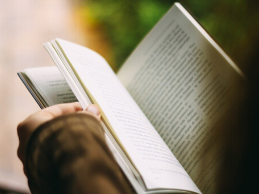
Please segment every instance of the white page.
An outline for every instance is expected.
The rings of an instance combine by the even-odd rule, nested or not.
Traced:
[[[57,40],[67,58],[73,66],[76,74],[80,77],[81,81],[94,97],[99,104],[112,126],[119,139],[134,163],[138,170],[142,175],[148,189],[175,189],[193,191],[199,193],[198,189],[167,147],[150,123],[125,89],[121,84],[114,73],[104,59],[96,53],[84,47],[65,41],[59,39]]]
[[[181,5],[177,4],[166,15],[162,20],[141,43],[122,67],[118,74],[119,78],[156,129],[180,162],[203,193],[213,193],[215,185],[216,172],[218,167],[221,150],[215,146],[208,151],[205,156],[201,154],[205,151],[216,138],[215,133],[221,118],[227,110],[236,79],[240,79],[240,71],[231,60],[218,46],[189,14],[185,11]]]
[[[56,66],[50,66],[48,67],[42,67],[25,69],[24,72],[37,90],[44,99],[48,105],[49,106],[56,104],[74,102],[78,101],[68,85],[66,81]]]

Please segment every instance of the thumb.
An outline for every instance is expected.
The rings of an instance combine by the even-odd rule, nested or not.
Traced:
[[[101,111],[99,107],[97,105],[93,104],[91,105],[90,105],[85,109],[87,110],[80,112],[83,113],[91,113],[93,115],[99,120],[101,119]]]

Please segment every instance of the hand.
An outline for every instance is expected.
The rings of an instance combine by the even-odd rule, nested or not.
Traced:
[[[100,112],[99,108],[95,105],[91,105],[87,107],[86,111],[83,111],[79,103],[69,103],[65,104],[62,104],[51,106],[33,114],[26,119],[18,125],[17,130],[18,135],[19,139],[19,145],[17,153],[19,157],[23,164],[24,166],[25,164],[26,148],[31,135],[40,125],[59,116],[65,115],[66,114],[77,113],[90,114],[100,120]]]

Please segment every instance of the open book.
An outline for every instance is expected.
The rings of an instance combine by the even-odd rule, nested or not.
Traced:
[[[107,141],[116,159],[135,190],[139,193],[213,193],[217,176],[217,170],[221,160],[222,149],[218,144],[217,130],[220,126],[220,121],[228,114],[235,89],[236,80],[242,80],[244,76],[234,63],[190,14],[178,3],[176,3],[142,41],[122,66],[117,75],[112,70],[105,60],[97,53],[85,47],[60,39],[56,39],[44,45],[58,68],[54,67],[31,68],[18,73],[21,78],[41,108],[59,103],[79,101],[84,109],[91,103],[97,103],[102,111],[102,123],[107,137]]]

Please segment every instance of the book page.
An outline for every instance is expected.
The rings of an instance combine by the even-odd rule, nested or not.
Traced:
[[[218,139],[217,132],[220,126],[221,120],[230,108],[230,101],[235,88],[236,80],[241,78],[241,72],[230,59],[218,46],[199,25],[184,9],[180,4],[176,4],[164,17],[160,22],[148,35],[141,43],[118,72],[118,76],[124,85],[173,153],[180,162],[202,192],[207,193],[214,193],[217,168],[220,164],[220,160],[222,149],[219,144]]]
[[[57,39],[58,44],[62,50],[70,64],[86,91],[90,91],[91,95],[101,108],[103,112],[103,116],[112,128],[112,131],[118,139],[119,143],[131,160],[144,181],[148,190],[159,189],[166,190],[171,189],[175,190],[188,191],[199,193],[199,190],[171,152],[153,127],[126,90],[120,82],[117,77],[107,63],[101,56],[87,48],[63,40]]]
[[[49,106],[62,103],[76,102],[77,100],[75,96],[68,85],[66,81],[56,66],[52,66],[48,67],[42,67],[25,69],[23,73],[25,74],[31,83],[28,84],[31,84],[36,90],[34,91],[37,91],[40,98],[46,102],[46,106]]]

